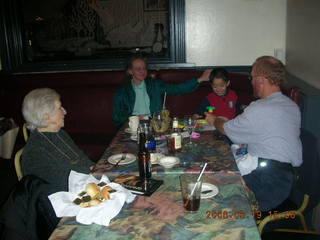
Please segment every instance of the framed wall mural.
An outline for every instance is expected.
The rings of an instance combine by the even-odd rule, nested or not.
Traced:
[[[149,58],[151,62],[164,64],[181,63],[185,62],[184,35],[184,0],[122,0],[120,5],[118,0],[61,0],[57,1],[41,0],[13,0],[8,3],[1,3],[2,14],[9,15],[17,21],[9,21],[3,17],[2,25],[9,30],[1,37],[6,41],[1,41],[1,46],[5,45],[8,53],[1,56],[4,61],[5,69],[14,71],[17,69],[35,67],[46,70],[63,68],[78,69],[98,68],[102,66],[113,68],[122,67],[127,58],[137,53],[142,54]],[[8,40],[15,39],[14,43]],[[16,44],[19,48],[13,48]]]
[[[144,0],[143,2],[144,6],[144,10],[147,11],[166,11],[168,8],[168,1],[154,0]]]

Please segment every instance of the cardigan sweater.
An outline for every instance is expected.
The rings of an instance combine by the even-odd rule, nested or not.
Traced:
[[[190,93],[197,89],[199,85],[199,81],[195,78],[181,83],[167,83],[161,80],[148,78],[145,80],[146,88],[147,92],[150,99],[150,114],[160,111],[162,108],[162,100],[165,93],[169,95],[176,95],[181,94]],[[114,102],[112,118],[115,125],[118,126],[122,125],[132,114],[135,102],[135,93],[130,80],[126,85],[118,90],[114,98]]]
[[[73,170],[77,172],[88,174],[90,171],[90,166],[96,164],[90,160],[77,146],[66,132],[62,129],[58,132],[40,132],[37,130],[33,130],[27,143],[24,149],[21,161],[21,166],[23,175],[27,175],[31,174],[39,177],[55,187],[60,191],[68,191],[68,179],[70,171]]]

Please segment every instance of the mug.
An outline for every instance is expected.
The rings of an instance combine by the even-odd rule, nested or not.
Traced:
[[[131,133],[136,134],[137,132],[137,131],[139,124],[139,117],[137,116],[132,116],[130,117],[129,118],[129,127],[131,131]]]

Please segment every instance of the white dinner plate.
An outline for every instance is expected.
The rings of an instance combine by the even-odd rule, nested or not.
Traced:
[[[136,160],[136,156],[132,154],[128,153],[126,153],[126,155],[125,159],[120,162],[119,161],[119,165],[123,165],[131,163],[135,161]],[[108,162],[112,164],[116,164],[121,158],[123,154],[117,154],[113,155],[108,158]]]
[[[219,192],[218,188],[214,185],[209,183],[202,183],[202,187],[201,192],[207,191],[211,191],[207,193],[202,193],[201,196],[202,199],[211,198],[217,195]]]
[[[131,134],[132,134],[132,132],[130,128],[126,128],[125,127],[124,132]]]

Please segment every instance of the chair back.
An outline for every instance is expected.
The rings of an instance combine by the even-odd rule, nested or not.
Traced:
[[[18,180],[20,181],[22,179],[23,175],[21,167],[21,157],[24,149],[23,148],[21,149],[15,154],[15,158],[14,162],[15,164],[15,168]]]
[[[28,139],[29,138],[29,134],[28,130],[26,126],[26,123],[24,123],[23,126],[23,136],[26,143]]]

